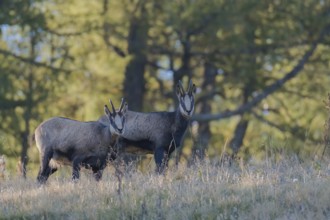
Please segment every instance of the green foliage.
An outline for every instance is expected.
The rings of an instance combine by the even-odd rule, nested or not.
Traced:
[[[30,138],[38,124],[49,117],[58,115],[83,120],[95,120],[103,114],[102,106],[107,103],[110,97],[117,104],[123,95],[124,72],[131,58],[128,38],[130,25],[134,22],[140,25],[146,39],[145,51],[139,51],[146,55],[147,63],[144,76],[146,80],[144,99],[144,111],[161,111],[173,109],[173,87],[175,75],[187,82],[187,77],[191,77],[200,89],[204,79],[204,62],[212,63],[218,71],[213,83],[214,89],[200,92],[197,96],[196,101],[206,96],[211,104],[211,114],[232,110],[251,100],[267,86],[291,71],[322,31],[330,22],[328,1],[301,1],[231,1],[227,0],[195,1],[186,0],[162,2],[152,0],[142,1],[116,1],[112,0],[98,1],[75,0],[35,1],[10,0],[0,2],[0,15],[1,34],[0,45],[0,151],[10,158],[17,159],[21,153],[23,132],[28,131]],[[329,36],[327,35],[319,44],[317,49],[300,74],[275,93],[265,99],[250,112],[245,113],[244,117],[249,121],[241,153],[247,158],[255,156],[263,158],[267,155],[267,140],[271,140],[278,144],[279,151],[292,152],[302,157],[319,154],[324,122],[327,116],[321,101],[327,94],[330,81],[328,74],[329,64]],[[232,138],[238,118],[232,118],[210,123],[211,137],[208,148],[209,156],[216,157],[220,155],[228,141]],[[184,151],[190,153],[193,134],[187,132],[189,140],[185,142]],[[29,149],[29,155],[32,161],[37,161],[37,151]],[[196,114],[201,110],[196,107]]]

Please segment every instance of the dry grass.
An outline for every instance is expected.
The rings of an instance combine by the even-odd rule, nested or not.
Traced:
[[[138,172],[126,172],[122,178],[120,195],[118,192],[118,180],[110,169],[105,171],[105,175],[102,181],[97,183],[87,175],[83,175],[79,182],[75,184],[70,182],[69,178],[51,176],[46,187],[37,187],[35,180],[29,179],[25,181],[17,179],[2,181],[0,187],[0,218],[29,219],[164,219],[330,219],[330,166],[329,162],[301,164],[294,160],[286,160],[271,166],[269,163],[256,165],[250,164],[240,168],[236,167],[225,168],[209,163],[189,168],[181,167],[169,170],[165,177],[154,175],[151,171],[146,174]]]

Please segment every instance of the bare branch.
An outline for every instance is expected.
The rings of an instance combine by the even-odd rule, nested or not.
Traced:
[[[187,31],[187,35],[190,36],[195,35],[201,33],[204,29],[208,27],[208,24],[212,21],[216,19],[216,17],[220,15],[221,14],[217,11],[213,13],[212,13],[207,16],[204,16],[203,19],[199,25],[195,28],[191,30],[189,30]]]
[[[103,27],[103,39],[105,43],[108,47],[108,48],[112,49],[115,53],[121,57],[126,57],[126,53],[121,49],[117,46],[113,45],[110,41],[110,34],[109,34],[111,29],[110,26],[111,25],[107,22],[104,22]]]
[[[295,67],[281,79],[279,79],[270,85],[264,88],[264,90],[253,98],[252,100],[234,110],[230,111],[226,111],[222,113],[216,114],[197,114],[192,117],[193,120],[201,121],[205,121],[218,120],[224,118],[226,118],[244,113],[249,111],[258,104],[264,99],[282,87],[285,83],[293,78],[298,75],[311,56],[312,56],[318,45],[326,34],[328,34],[330,28],[330,24],[322,31],[317,39],[312,43],[311,47],[304,55]]]
[[[257,119],[263,123],[275,128],[282,132],[286,132],[288,130],[284,128],[284,126],[279,125],[273,122],[266,119],[260,115],[255,112],[256,111],[251,111],[252,115]]]
[[[148,63],[146,64],[158,70],[163,70],[170,71],[170,69],[164,67],[158,64],[157,61],[155,61],[147,60],[146,62]]]
[[[80,36],[84,34],[89,33],[94,30],[98,30],[102,28],[99,27],[94,27],[96,28],[92,28],[84,30],[77,32],[60,32],[47,28],[44,29],[44,31],[56,36],[61,37],[65,37]]]
[[[289,126],[277,124],[274,122],[270,121],[266,119],[262,116],[253,111],[251,111],[252,115],[258,120],[263,123],[275,128],[282,132],[288,132],[299,139],[303,141],[305,141],[307,137],[306,137],[305,133],[305,129],[298,126],[297,125],[288,127]],[[315,143],[319,142],[318,141],[313,139],[314,138],[310,137],[309,140]]]
[[[16,108],[14,107],[24,106],[26,105],[26,101],[24,100],[12,100],[0,99],[0,109],[2,110],[6,110]]]
[[[288,93],[292,95],[295,95],[303,99],[310,99],[312,101],[319,102],[318,98],[310,95],[301,93],[300,91],[296,91],[292,89],[287,88],[283,88],[283,92]]]
[[[224,95],[222,91],[216,90],[215,89],[207,93],[205,93],[198,97],[195,102],[197,106],[197,104],[207,100],[211,99],[216,95],[218,95],[224,97]]]
[[[45,63],[35,61],[35,60],[28,58],[23,57],[15,54],[11,52],[6,50],[0,49],[0,54],[4,54],[2,55],[12,57],[18,60],[26,63],[31,64],[37,67],[43,67],[51,70],[54,71],[67,73],[71,73],[72,71],[73,70],[68,70],[51,66]]]

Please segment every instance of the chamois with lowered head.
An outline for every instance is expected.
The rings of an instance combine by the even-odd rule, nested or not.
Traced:
[[[124,104],[124,100],[122,99],[121,105],[118,111],[116,111],[111,100],[112,112],[109,109],[105,104],[104,109],[107,123],[101,123],[98,121],[83,122],[61,117],[54,117],[45,121],[38,126],[35,131],[35,135],[36,145],[40,154],[40,168],[37,179],[38,183],[42,184],[46,182],[49,176],[57,170],[60,165],[68,165],[72,166],[72,179],[75,180],[79,179],[79,173],[81,166],[90,169],[92,169],[94,177],[98,182],[101,179],[104,167],[106,167],[107,157],[112,151],[112,149],[119,135],[123,133],[125,126],[125,114],[127,110],[127,103]]]
[[[196,88],[190,79],[187,91],[184,90],[184,89],[180,80],[176,87],[176,94],[179,101],[179,106],[175,112],[156,112],[144,113],[131,111],[127,111],[126,116],[125,132],[118,138],[118,148],[125,152],[137,153],[140,151],[153,153],[156,165],[156,173],[164,173],[166,167],[167,167],[169,158],[172,152],[181,145],[183,136],[188,126],[190,117],[192,116],[194,109],[194,95]],[[102,116],[99,121],[105,121],[105,116]]]

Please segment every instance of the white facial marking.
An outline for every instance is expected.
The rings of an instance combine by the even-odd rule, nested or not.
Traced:
[[[122,121],[120,116],[117,114],[116,115],[114,119],[114,121],[118,129],[122,129],[123,127]]]
[[[179,106],[181,114],[183,114],[183,115],[187,116],[187,114],[185,110],[183,109],[182,105]]]
[[[191,101],[190,97],[187,95],[186,94],[184,98],[183,101],[184,99],[184,104],[188,112],[189,111],[190,111],[192,107],[191,104],[192,104]]]
[[[115,130],[111,124],[110,124],[109,128],[111,133],[113,134],[117,134],[117,131]]]

